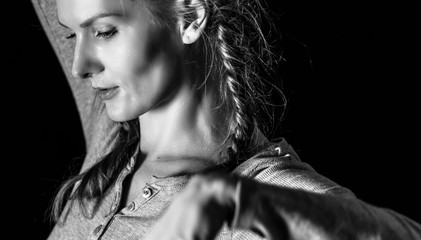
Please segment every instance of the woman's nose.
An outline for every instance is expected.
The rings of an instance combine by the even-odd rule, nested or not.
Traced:
[[[84,79],[92,77],[92,76],[101,72],[105,69],[104,68],[100,60],[97,55],[96,51],[90,43],[82,40],[77,42],[75,48],[73,63],[72,70],[72,75],[77,78]]]

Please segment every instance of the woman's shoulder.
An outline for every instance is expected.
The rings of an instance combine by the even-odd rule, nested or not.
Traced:
[[[277,166],[276,167],[278,171],[295,169],[298,170],[304,170],[315,171],[309,164],[302,162],[297,154],[292,147],[287,143],[285,139],[282,139],[278,142],[267,142],[264,146],[260,147],[256,154],[255,154],[250,158],[240,164],[235,168],[234,173],[248,177],[253,178],[257,176],[261,171],[271,167]]]
[[[279,186],[300,189],[317,193],[326,193],[351,197],[355,195],[349,190],[339,185],[335,182],[317,173],[313,167],[301,160],[291,145],[289,145],[285,139],[281,139],[280,141],[275,143],[271,142],[267,144],[253,156],[236,167],[233,172],[235,174],[243,177],[250,178],[263,183]]]

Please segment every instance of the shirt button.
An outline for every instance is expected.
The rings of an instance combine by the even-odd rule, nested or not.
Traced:
[[[153,192],[151,188],[149,187],[144,187],[143,190],[142,196],[146,199],[150,197],[151,197],[151,196]]]
[[[130,211],[134,211],[135,207],[135,206],[134,202],[131,202],[127,207],[128,210]]]
[[[102,228],[102,225],[97,226],[94,230],[93,233],[95,235],[97,235],[99,233]]]

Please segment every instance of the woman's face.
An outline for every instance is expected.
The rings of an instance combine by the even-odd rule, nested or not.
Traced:
[[[148,11],[141,3],[137,5],[134,1],[122,0],[57,0],[58,14],[60,23],[70,29],[71,33],[70,38],[74,38],[76,43],[72,73],[75,77],[89,80],[93,88],[97,90],[99,97],[104,101],[109,117],[115,121],[126,121],[135,118],[152,109],[157,107],[171,97],[179,85],[181,40],[178,39],[175,31],[171,32],[159,26],[156,22],[152,20]]]

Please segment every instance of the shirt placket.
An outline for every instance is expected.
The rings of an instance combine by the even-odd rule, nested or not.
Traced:
[[[146,183],[146,184],[142,190],[142,192],[131,202],[124,208],[122,209],[120,213],[116,214],[116,217],[128,216],[136,216],[136,213],[140,207],[144,205],[148,202],[152,200],[161,190],[162,189],[161,187],[154,184]]]
[[[90,237],[88,238],[91,240],[95,240],[100,239],[108,225],[111,224],[115,216],[115,214],[121,200],[122,190],[122,185],[123,181],[128,174],[130,174],[133,168],[135,163],[135,159],[137,155],[137,151],[133,156],[129,161],[129,162],[118,177],[115,186],[113,195],[110,206],[108,209],[105,209],[105,213],[102,214],[102,218],[100,222],[94,229],[91,233]]]

